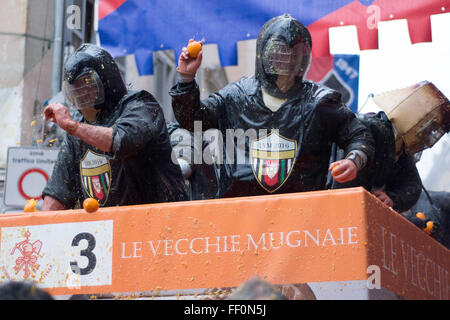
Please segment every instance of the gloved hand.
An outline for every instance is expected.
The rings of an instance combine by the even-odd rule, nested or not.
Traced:
[[[411,212],[410,210],[405,214],[403,214],[404,217],[431,236],[439,241],[440,233],[439,235],[440,222],[438,217],[434,213],[430,212],[426,214],[419,212]]]

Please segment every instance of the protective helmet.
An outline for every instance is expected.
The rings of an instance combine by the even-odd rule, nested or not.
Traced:
[[[123,96],[126,94],[127,90],[117,65],[109,53],[101,47],[91,44],[82,44],[67,60],[64,67],[64,73],[63,90],[67,101],[80,110],[89,107],[93,107],[99,110],[112,110]]]
[[[289,15],[286,14],[273,18],[264,24],[259,33],[256,46],[256,57],[255,76],[259,81],[261,86],[271,95],[280,98],[289,98],[298,94],[298,90],[302,87],[303,78],[309,68],[311,61],[312,42],[310,33],[304,25]],[[286,91],[281,91],[276,82],[279,76],[293,76],[295,80],[293,85]]]
[[[445,133],[449,132],[450,126],[450,102],[433,84],[427,81],[423,81],[412,86],[376,95],[373,97],[373,101],[381,108],[382,108],[391,122],[395,133],[395,141],[397,153],[404,149],[411,156],[433,146]]]
[[[90,107],[94,107],[103,103],[105,98],[105,92],[102,81],[101,81],[99,76],[95,70],[88,67],[85,71],[75,78],[75,79],[71,84],[67,81],[63,81],[63,88],[64,94],[67,100],[75,107],[80,110]]]

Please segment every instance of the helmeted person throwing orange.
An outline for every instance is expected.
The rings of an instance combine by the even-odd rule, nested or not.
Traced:
[[[129,91],[126,87],[119,70],[111,55],[103,48],[90,44],[82,44],[65,63],[63,88],[66,100],[72,104],[79,112],[72,118],[66,106],[59,104],[51,104],[44,109],[45,119],[54,121],[67,132],[51,177],[43,192],[44,202],[41,210],[57,210],[73,208],[77,202],[81,205],[86,198],[92,198],[98,201],[100,206],[128,205],[170,201],[187,200],[187,195],[179,166],[171,161],[172,151],[162,110],[158,103],[148,91]]]
[[[246,136],[243,141],[244,147],[235,145],[231,149],[228,144],[223,148],[224,160],[219,177],[219,196],[237,196],[308,191],[324,189],[328,171],[338,164],[339,173],[334,175],[334,179],[340,182],[353,180],[359,172],[373,157],[373,139],[369,131],[355,117],[354,113],[343,104],[339,93],[319,84],[303,80],[311,61],[312,40],[308,30],[297,20],[286,14],[269,20],[262,28],[257,39],[255,76],[245,77],[236,82],[232,83],[201,101],[199,89],[194,79],[202,60],[202,50],[196,58],[191,56],[187,48],[183,49],[178,61],[179,82],[171,89],[172,105],[176,118],[183,128],[193,131],[195,121],[201,121],[203,131],[212,128],[220,129],[224,138],[231,132],[266,132],[257,136]],[[328,163],[332,142],[337,142],[346,152],[346,158],[330,165]],[[239,162],[236,157],[227,157],[231,150],[235,156],[244,149],[245,161]]]

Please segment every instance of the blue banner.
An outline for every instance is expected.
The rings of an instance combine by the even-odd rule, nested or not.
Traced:
[[[322,84],[341,93],[343,102],[354,112],[356,113],[358,109],[358,98],[359,76],[359,55],[333,55],[333,56],[313,58],[311,66],[306,77],[308,79]]]
[[[329,44],[328,27],[355,25],[358,30],[359,43],[361,50],[376,49],[378,45],[378,22],[395,19],[407,19],[412,43],[431,41],[430,15],[440,13],[446,8],[442,4],[448,0],[319,0],[182,0],[99,0],[99,33],[101,45],[115,56],[135,54],[139,75],[153,74],[153,65],[152,52],[159,50],[173,49],[177,57],[190,38],[217,44],[222,66],[237,65],[237,41],[256,39],[262,25],[273,17],[288,13],[308,27],[313,39],[313,57],[329,56]]]
[[[172,49],[176,52],[174,57],[178,57],[182,47],[187,45],[189,39],[203,40],[207,43],[214,43],[219,44],[219,53],[222,66],[237,65],[237,41],[257,38],[259,31],[263,24],[273,17],[287,12],[307,26],[334,11],[354,1],[355,0],[322,0],[318,1],[302,0],[215,0],[199,1],[177,0],[128,0],[124,1],[110,0],[103,0],[100,5],[104,2],[110,4],[109,10],[104,13],[100,12],[99,31],[101,45],[114,56],[121,56],[131,54],[135,54],[138,70],[141,75],[152,74],[153,70],[152,52],[159,50]],[[120,5],[113,11],[115,5]]]

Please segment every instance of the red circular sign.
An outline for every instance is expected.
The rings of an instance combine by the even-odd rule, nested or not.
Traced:
[[[27,200],[31,199],[35,199],[38,200],[42,199],[42,195],[41,195],[38,197],[31,197],[24,192],[22,184],[23,184],[23,181],[28,174],[33,173],[38,173],[42,175],[46,180],[47,183],[49,179],[49,177],[46,172],[38,168],[33,168],[28,170],[27,170],[21,175],[18,183],[18,187],[19,191],[23,198],[27,199]]]

